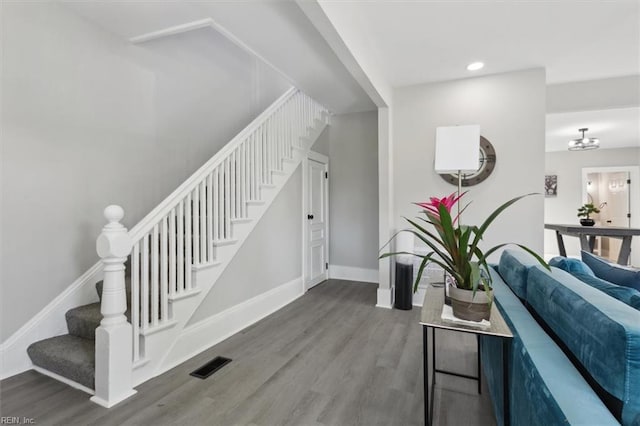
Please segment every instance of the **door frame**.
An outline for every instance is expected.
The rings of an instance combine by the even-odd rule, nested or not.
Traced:
[[[628,172],[630,176],[632,188],[640,187],[640,166],[627,165],[629,166],[616,166],[594,167],[588,167],[582,168],[582,192],[581,196],[584,204],[588,202],[587,191],[587,174],[592,173],[623,172]],[[630,211],[631,215],[630,228],[640,228],[640,190],[629,191],[630,197]],[[632,238],[631,264],[636,265],[640,265],[640,238]]]
[[[328,156],[312,151],[308,151],[302,162],[303,166],[302,175],[302,219],[302,270],[303,292],[309,291],[309,282],[307,279],[308,234],[307,221],[309,194],[309,161],[315,161],[324,164],[324,169],[328,176],[329,168],[329,160]],[[324,192],[325,226],[324,232],[325,238],[325,257],[327,264],[329,260],[329,179],[327,178]],[[327,267],[325,270],[325,279],[329,279],[329,271]]]

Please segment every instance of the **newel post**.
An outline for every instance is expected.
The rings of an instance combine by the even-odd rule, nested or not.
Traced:
[[[125,314],[127,307],[125,280],[125,262],[132,249],[132,242],[126,229],[120,222],[124,215],[123,209],[116,205],[111,205],[104,209],[104,216],[108,221],[97,240],[96,245],[97,252],[102,260],[104,275],[101,306],[102,320],[95,334],[95,395],[90,399],[95,403],[109,408],[136,393],[132,386],[132,326],[127,321]]]

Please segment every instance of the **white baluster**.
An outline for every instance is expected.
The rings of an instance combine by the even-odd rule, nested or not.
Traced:
[[[256,145],[257,147],[256,159],[258,164],[258,172],[255,189],[256,191],[256,200],[261,200],[261,192],[260,185],[264,180],[264,176],[263,172],[264,168],[263,143],[263,132],[264,124],[258,128]]]
[[[247,199],[246,182],[247,182],[246,177],[247,166],[246,161],[246,149],[247,147],[246,140],[241,144],[240,151],[240,184],[241,188],[240,193],[240,200],[239,204],[241,217],[244,218],[246,217],[246,203]]]
[[[292,157],[293,131],[293,127],[295,124],[293,120],[294,119],[293,110],[293,101],[289,100],[287,106],[288,110],[287,111],[287,150],[286,155],[288,158]]]
[[[176,256],[177,252],[176,245],[177,232],[176,227],[177,223],[176,212],[176,208],[171,210],[169,218],[169,295],[174,296],[176,291],[177,271],[177,263]]]
[[[204,264],[207,260],[207,243],[206,238],[207,234],[206,225],[206,208],[207,202],[206,198],[205,181],[202,181],[199,186],[200,192],[200,202],[199,206],[200,222],[200,262]]]
[[[141,279],[141,312],[142,316],[141,323],[141,327],[143,331],[147,330],[150,322],[149,311],[150,302],[149,299],[149,270],[150,272],[149,255],[150,250],[149,243],[149,234],[146,234],[143,238],[142,252]]]
[[[185,290],[190,290],[192,287],[192,231],[191,214],[192,206],[191,193],[188,193],[185,202],[185,211],[184,215],[185,221]]]
[[[199,193],[198,188],[193,190],[192,222],[193,236],[193,263],[196,265],[200,264],[200,245],[199,214],[200,202],[199,197]]]
[[[206,196],[207,200],[207,209],[206,213],[207,225],[207,233],[206,244],[208,251],[207,262],[214,262],[213,239],[213,228],[214,224],[213,217],[213,175],[209,174],[207,177],[207,183],[206,188],[207,192]]]
[[[220,203],[219,186],[219,167],[213,170],[213,203],[214,201],[213,210],[213,241],[220,239],[220,218],[219,209]]]
[[[132,387],[132,326],[128,323],[124,314],[127,308],[124,267],[127,256],[131,253],[132,243],[126,229],[120,222],[124,215],[124,210],[120,206],[110,205],[104,211],[104,216],[108,221],[97,240],[96,245],[97,252],[103,262],[104,278],[101,307],[102,320],[95,333],[95,394],[90,400],[108,408],[137,393]]]
[[[181,200],[178,205],[177,224],[177,275],[176,292],[180,293],[184,290],[185,268],[185,262],[184,258],[185,252],[185,246],[184,241],[185,233],[184,222],[185,218],[184,205],[184,200]]]
[[[140,246],[140,242],[136,242],[133,248],[131,275],[131,316],[132,332],[133,354],[133,363],[137,362],[140,358],[139,337],[140,315]]]
[[[229,195],[230,199],[229,201],[230,213],[230,219],[236,218],[236,210],[235,206],[236,200],[236,193],[235,170],[235,151],[230,154],[229,161],[229,173],[230,191]]]
[[[282,170],[281,162],[282,154],[282,132],[281,130],[282,126],[281,111],[279,110],[275,118],[276,120],[276,127],[275,131],[276,143],[276,169]]]
[[[230,239],[229,231],[230,223],[230,204],[231,200],[230,191],[230,162],[228,156],[224,163],[224,223],[223,221],[224,229],[224,239]]]
[[[161,226],[160,253],[160,316],[162,324],[168,320],[168,278],[169,274],[168,255],[168,218],[166,217],[162,219]]]
[[[151,236],[151,251],[150,255],[151,259],[151,321],[152,326],[157,326],[159,317],[159,228],[157,224],[155,224]]]

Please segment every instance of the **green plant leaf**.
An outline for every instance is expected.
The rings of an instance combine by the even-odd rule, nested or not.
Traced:
[[[449,268],[455,268],[455,265],[450,257],[445,254],[439,247],[430,240],[415,230],[410,230],[415,235],[422,241],[430,247],[442,260],[449,264]],[[405,218],[410,224],[426,235],[430,238],[439,243],[444,249],[446,251],[446,247],[441,240],[440,240],[431,233],[415,222],[407,218]]]
[[[430,252],[425,256],[424,257],[420,265],[413,287],[413,294],[417,291],[419,283],[423,274],[423,272],[426,266],[434,253]]]
[[[385,253],[379,256],[379,259],[381,259],[393,256],[404,255],[412,255],[412,256],[421,258],[424,256],[415,253],[402,251],[403,252],[393,252]]]
[[[473,293],[473,297],[476,297],[475,296],[481,276],[479,264],[478,262],[470,262],[469,264],[471,267],[471,285]]]
[[[514,243],[503,243],[491,248],[486,252],[485,252],[481,261],[485,261],[492,253],[501,248],[508,245],[514,245],[519,247],[529,253],[544,267],[548,270],[551,270],[548,264],[544,261],[545,260],[532,250],[525,246],[520,244]]]

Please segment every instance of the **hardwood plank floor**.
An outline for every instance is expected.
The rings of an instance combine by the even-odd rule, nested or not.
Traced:
[[[314,288],[298,300],[257,323],[162,375],[139,386],[136,396],[108,410],[91,403],[87,395],[33,371],[26,372],[0,382],[0,415],[32,418],[39,425],[403,425],[423,425],[422,338],[418,307],[410,311],[376,309],[376,285],[330,280]],[[476,381],[438,374],[434,404],[434,425],[495,425],[487,388],[478,396]],[[438,367],[476,375],[476,342],[474,336],[437,330]],[[192,377],[188,374],[217,355],[229,357],[234,360],[205,381]]]

